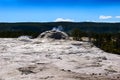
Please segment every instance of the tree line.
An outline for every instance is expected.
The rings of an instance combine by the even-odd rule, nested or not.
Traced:
[[[82,37],[88,37],[89,41],[90,42],[91,42],[96,46],[107,52],[111,53],[120,54],[120,33],[119,32],[117,33],[98,33],[87,31],[89,32],[84,32],[79,29],[73,29],[72,33],[71,31],[71,36],[72,36],[74,40],[76,40],[80,41]]]
[[[18,38],[20,36],[31,36],[32,38],[36,38],[40,33],[41,32],[28,31],[24,32],[26,31],[1,31],[0,34],[0,38]]]
[[[83,31],[88,31],[100,33],[109,33],[113,32],[112,33],[116,32],[120,32],[120,23],[105,23],[89,22],[48,22],[44,23],[30,22],[24,22],[22,23],[0,23],[0,31],[22,31],[26,32],[29,31],[33,32],[32,31],[36,32],[40,32],[40,33],[47,30],[51,30],[53,27],[57,27],[61,25],[62,26],[64,31],[66,32],[70,32],[72,29],[77,28],[78,28]]]

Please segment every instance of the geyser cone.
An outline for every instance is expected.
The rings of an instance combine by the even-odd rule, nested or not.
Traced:
[[[56,39],[58,40],[63,39],[68,39],[69,38],[67,34],[64,32],[57,30],[49,30],[51,31],[47,31],[42,33],[37,37],[39,38],[43,38]]]

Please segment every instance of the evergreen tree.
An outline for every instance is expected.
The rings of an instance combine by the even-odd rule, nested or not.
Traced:
[[[81,39],[82,35],[81,31],[79,30],[81,29],[75,28],[77,29],[73,29],[71,33],[71,37],[72,36],[74,40],[78,40],[79,41]]]

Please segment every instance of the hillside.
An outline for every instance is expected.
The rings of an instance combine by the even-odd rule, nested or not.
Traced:
[[[41,23],[29,22],[25,22],[23,23],[0,23],[0,32],[9,31],[16,31],[14,32],[18,31],[22,31],[26,32],[29,31],[36,32],[40,32],[40,33],[44,31],[52,29],[54,27],[56,27],[60,25],[63,26],[65,32],[70,32],[72,29],[77,28],[78,28],[83,31],[87,31],[101,33],[106,33],[110,32],[108,33],[120,32],[120,23],[102,23],[86,22],[55,22]]]

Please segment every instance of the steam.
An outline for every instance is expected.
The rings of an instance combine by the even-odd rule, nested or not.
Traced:
[[[62,31],[63,29],[63,27],[61,26],[57,26],[59,27],[53,27],[52,31]]]

